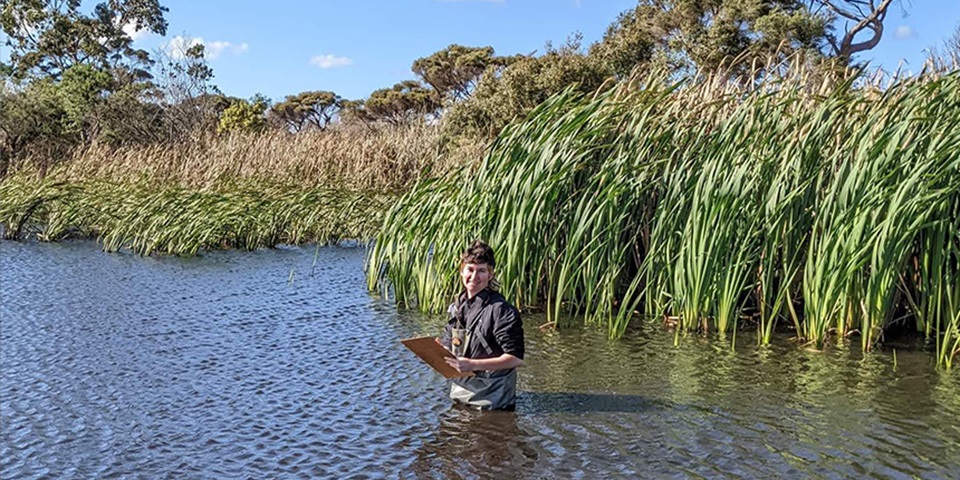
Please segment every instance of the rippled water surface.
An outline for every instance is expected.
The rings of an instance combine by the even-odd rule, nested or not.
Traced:
[[[620,341],[610,341],[593,327],[541,333],[542,317],[526,316],[528,366],[521,371],[517,412],[481,413],[450,407],[442,380],[399,344],[400,337],[439,333],[442,319],[403,312],[366,292],[362,270],[363,250],[354,247],[288,248],[254,252],[213,252],[194,258],[150,258],[102,253],[90,242],[51,244],[0,242],[0,478],[661,478],[960,478],[960,375],[937,373],[928,354],[903,351],[862,356],[855,349],[809,352],[787,344],[759,351],[747,334],[733,353],[727,344],[690,337],[674,348],[671,334],[657,325],[640,325]]]

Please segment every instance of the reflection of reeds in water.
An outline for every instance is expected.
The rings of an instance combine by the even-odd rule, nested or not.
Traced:
[[[380,288],[388,279],[401,303],[437,312],[457,287],[455,272],[458,251],[474,236],[489,240],[499,253],[497,274],[506,295],[521,305],[542,305],[553,319],[566,310],[583,313],[588,321],[606,324],[612,336],[621,335],[635,310],[680,318],[679,333],[693,330],[734,332],[741,318],[756,318],[761,341],[768,342],[776,324],[785,321],[802,337],[821,348],[829,336],[859,332],[864,349],[870,349],[892,323],[910,318],[927,337],[936,338],[939,362],[948,366],[960,344],[960,266],[960,73],[903,80],[882,90],[825,80],[822,84],[799,76],[769,80],[747,88],[707,79],[681,86],[635,80],[590,100],[568,93],[558,95],[503,132],[482,164],[439,181],[422,183],[387,213],[383,229],[369,255],[370,288]]]

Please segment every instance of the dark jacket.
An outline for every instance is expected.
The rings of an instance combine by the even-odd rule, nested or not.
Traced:
[[[524,337],[521,319],[518,310],[496,291],[485,289],[477,294],[473,299],[468,299],[465,291],[448,310],[449,319],[441,341],[446,348],[451,349],[451,328],[467,328],[471,333],[472,339],[467,346],[465,357],[473,359],[493,358],[508,353],[520,359],[524,359]]]

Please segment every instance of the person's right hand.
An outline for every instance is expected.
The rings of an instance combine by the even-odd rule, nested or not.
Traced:
[[[445,357],[444,359],[446,363],[455,369],[460,373],[468,372],[474,370],[474,365],[472,360],[468,358],[462,357],[453,358],[451,357]]]

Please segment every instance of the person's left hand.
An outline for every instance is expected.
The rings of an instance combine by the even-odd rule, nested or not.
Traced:
[[[475,368],[474,367],[472,360],[464,357],[453,358],[449,357],[445,357],[446,363],[461,373],[471,371]]]

